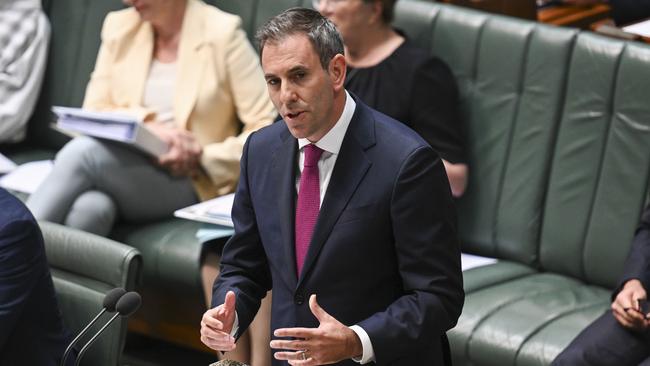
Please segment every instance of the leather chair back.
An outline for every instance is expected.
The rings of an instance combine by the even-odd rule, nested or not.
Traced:
[[[101,310],[105,293],[116,287],[121,287],[127,290],[134,290],[139,277],[142,264],[140,253],[134,248],[94,235],[47,222],[39,222],[43,234],[46,252],[58,300],[65,324],[74,336]],[[87,366],[119,366],[124,346],[127,328],[127,320],[118,318],[85,353],[81,364]],[[89,339],[113,314],[106,314],[77,345],[79,350]]]

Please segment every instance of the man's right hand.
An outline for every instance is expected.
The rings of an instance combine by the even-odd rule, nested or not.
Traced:
[[[648,314],[643,314],[639,308],[638,301],[640,299],[646,299],[647,297],[646,291],[640,281],[636,279],[633,279],[626,282],[621,291],[619,292],[611,306],[612,310],[614,316],[620,324],[627,328],[640,331],[646,330],[650,326],[650,322],[644,317]]]
[[[235,307],[236,300],[234,291],[229,291],[226,295],[224,303],[216,307],[205,312],[202,318],[201,325],[201,341],[207,346],[212,349],[225,352],[235,350],[235,339],[231,334],[234,325],[236,312]]]

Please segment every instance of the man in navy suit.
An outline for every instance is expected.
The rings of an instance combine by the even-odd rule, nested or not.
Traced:
[[[227,351],[236,347],[235,340],[250,323],[267,291],[272,288],[272,322],[275,365],[351,365],[373,361],[378,365],[443,365],[447,348],[445,332],[454,326],[461,312],[463,295],[455,212],[442,161],[434,150],[411,129],[365,105],[344,90],[346,67],[342,41],[334,26],[314,10],[292,8],[274,18],[258,31],[262,64],[271,98],[284,120],[250,135],[243,152],[240,178],[232,213],[236,232],[223,251],[221,274],[214,286],[213,307],[202,316],[201,340],[214,350]]]
[[[553,366],[582,366],[613,365],[622,366],[643,365],[650,366],[650,321],[646,310],[640,309],[639,300],[647,300],[650,287],[650,205],[648,205],[643,215],[635,236],[632,246],[624,267],[624,273],[618,287],[614,292],[610,312],[609,310],[581,332],[572,342],[553,362]]]
[[[69,339],[68,333],[64,328],[58,306],[45,254],[43,239],[39,227],[28,209],[17,199],[4,190],[0,188],[0,365],[28,365],[51,366],[58,365]]]

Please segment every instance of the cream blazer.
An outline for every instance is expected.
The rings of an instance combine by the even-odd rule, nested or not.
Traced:
[[[177,60],[178,69],[173,105],[175,121],[179,126],[192,132],[203,147],[203,154],[201,158],[202,171],[192,175],[192,179],[197,193],[202,200],[233,191],[239,176],[239,162],[246,137],[253,131],[271,123],[277,113],[268,95],[265,82],[258,58],[241,27],[241,19],[197,0],[188,0],[182,27]],[[154,37],[151,23],[142,21],[134,8],[108,13],[102,29],[102,41],[95,67],[87,87],[83,107],[95,110],[114,110],[127,111],[144,120],[154,120],[156,115],[143,107],[143,95],[153,55]]]

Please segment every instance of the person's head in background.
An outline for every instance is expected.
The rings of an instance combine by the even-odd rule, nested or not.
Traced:
[[[293,8],[285,11],[268,22],[255,34],[259,44],[262,67],[271,99],[286,123],[292,135],[297,138],[306,138],[313,142],[320,140],[335,124],[342,112],[345,104],[345,94],[344,85],[346,70],[343,42],[335,26],[316,11],[303,8]]]
[[[374,51],[386,57],[386,50],[378,49],[383,46],[392,50],[402,42],[403,38],[392,29],[391,24],[393,20],[395,4],[397,0],[313,0],[313,7],[334,23],[342,35],[346,48],[348,61],[356,66],[357,61],[361,61],[359,66],[367,66],[366,54]],[[371,59],[381,61],[381,57],[376,56]]]
[[[134,7],[140,15],[141,20],[151,23],[154,27],[155,33],[165,33],[166,28],[170,30],[180,27],[188,0],[122,0],[125,5]]]

